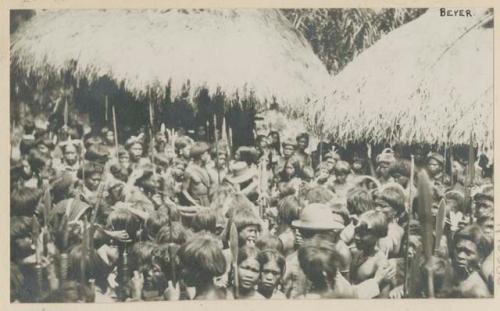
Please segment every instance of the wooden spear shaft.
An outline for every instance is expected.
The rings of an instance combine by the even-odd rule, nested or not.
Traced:
[[[112,105],[112,112],[113,124],[114,134],[115,152],[116,157],[118,160],[118,151],[119,147],[118,142],[117,122],[116,117],[115,107],[116,106]]]
[[[403,290],[405,297],[408,295],[408,281],[407,277],[408,277],[409,262],[408,257],[409,245],[410,229],[410,225],[412,213],[412,192],[414,176],[414,157],[415,156],[411,155],[411,159],[410,178],[408,182],[408,217],[406,227],[406,238],[405,242],[406,246],[405,251],[405,259],[404,257],[405,264],[404,277]]]
[[[219,146],[218,142],[217,123],[216,113],[215,115],[214,113],[214,117],[213,121],[214,125],[214,129],[215,145],[216,149],[215,164],[217,171],[218,184],[222,183],[221,182],[220,170],[218,162],[218,156],[219,158],[218,149]]]

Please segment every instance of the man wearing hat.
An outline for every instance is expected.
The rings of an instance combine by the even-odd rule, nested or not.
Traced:
[[[431,152],[428,157],[427,167],[427,171],[431,180],[437,185],[443,186],[450,186],[450,178],[444,171],[444,166],[445,158],[440,154],[435,152]]]
[[[244,194],[248,196],[256,191],[257,191],[257,182],[256,180],[257,176],[257,172],[249,167],[247,163],[243,161],[237,161],[232,164],[230,168],[231,173],[226,176],[226,180],[233,185],[236,189],[240,191]]]
[[[187,168],[186,168],[182,190],[182,193],[187,204],[192,205],[208,206],[210,202],[209,199],[209,194],[213,184],[209,173],[206,167],[207,162],[210,160],[209,150],[210,148],[208,144],[204,142],[197,142],[190,147],[190,155],[191,161]]]
[[[482,187],[482,188],[479,192],[475,194],[473,198],[474,202],[474,217],[477,223],[488,218],[494,218],[494,188],[492,184],[486,185]]]
[[[339,233],[345,226],[338,221],[337,222],[327,204],[315,203],[307,205],[301,212],[299,219],[292,222],[292,226],[299,231],[300,237],[296,235],[296,244],[302,244],[303,240],[308,240],[319,234],[324,234]],[[308,289],[308,283],[307,279],[299,265],[298,256],[298,251],[295,251],[286,258],[286,272],[284,276],[284,291],[288,298],[296,298],[304,294]]]

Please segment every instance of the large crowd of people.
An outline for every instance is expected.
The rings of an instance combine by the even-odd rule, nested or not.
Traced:
[[[161,129],[157,133],[139,132],[118,144],[113,129],[105,128],[85,132],[76,126],[65,126],[57,132],[36,125],[30,118],[22,126],[22,138],[12,148],[10,192],[11,302],[100,302],[209,299],[424,298],[429,297],[491,297],[493,293],[493,244],[494,238],[492,160],[474,150],[474,160],[470,160],[467,150],[453,154],[412,146],[406,151],[388,148],[375,155],[369,147],[345,148],[330,141],[321,141],[312,153],[308,133],[289,138],[276,131],[256,135],[254,145],[235,148],[219,134],[216,142],[209,142],[203,128],[193,134],[184,130]],[[431,240],[424,238],[430,227]],[[430,217],[426,217],[425,206],[429,206]]]

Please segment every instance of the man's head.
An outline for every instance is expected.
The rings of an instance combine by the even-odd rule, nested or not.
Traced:
[[[453,263],[457,272],[466,275],[478,270],[483,261],[492,251],[492,245],[487,237],[478,225],[470,225],[458,231],[454,237],[454,245]]]
[[[346,182],[347,178],[351,171],[350,166],[347,161],[338,161],[335,166],[334,170],[336,179],[336,183],[340,184],[344,184]]]
[[[300,151],[305,151],[309,144],[309,134],[307,133],[301,133],[296,137],[297,149]]]
[[[80,179],[84,179],[84,183],[87,188],[92,191],[96,191],[99,186],[103,172],[103,168],[100,164],[93,162],[87,162],[81,167],[80,167],[77,173],[77,177]]]
[[[430,175],[431,176],[435,176],[442,172],[443,171],[444,161],[444,157],[441,155],[437,153],[433,152],[434,153],[429,154],[428,158],[427,169]]]
[[[296,147],[296,142],[290,139],[286,139],[282,144],[283,151],[283,155],[285,158],[289,158],[294,154]]]
[[[210,159],[209,150],[210,148],[207,143],[203,142],[195,142],[197,143],[193,144],[190,150],[190,157],[195,161],[199,161],[204,164],[208,162]]]
[[[493,218],[494,212],[494,206],[493,202],[494,194],[494,189],[493,185],[487,185],[482,188],[480,192],[475,195],[474,196],[475,217],[478,219],[485,218],[490,217],[488,218]]]
[[[387,236],[388,228],[388,220],[386,216],[383,212],[379,211],[372,210],[364,213],[359,217],[359,221],[355,229],[354,241],[358,249],[367,251],[373,249],[380,238]]]
[[[400,216],[405,210],[405,195],[404,191],[400,185],[394,183],[384,188],[376,197],[375,202],[376,209],[383,212],[389,220],[393,219]]]
[[[409,161],[405,160],[401,160],[393,163],[389,168],[389,175],[394,181],[395,182],[406,188],[408,184],[410,177],[411,164]]]
[[[64,161],[69,165],[74,165],[78,160],[79,149],[77,145],[72,143],[69,143],[62,147],[63,154],[64,156]]]
[[[377,168],[376,170],[378,177],[379,177],[386,180],[389,178],[389,167],[396,161],[393,150],[389,148],[385,148],[377,157],[376,160],[377,164]]]

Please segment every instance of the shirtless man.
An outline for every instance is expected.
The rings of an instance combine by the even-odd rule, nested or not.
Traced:
[[[205,166],[210,159],[208,143],[200,142],[192,145],[190,152],[191,162],[186,169],[184,179],[182,191],[183,195],[191,205],[209,206],[210,203],[209,198],[210,191],[213,184],[209,173]]]
[[[351,269],[351,278],[355,284],[357,284],[373,277],[378,269],[388,265],[387,253],[381,250],[377,246],[378,240],[386,236],[388,231],[388,224],[387,219],[384,213],[380,211],[371,210],[364,213],[360,216],[358,224],[355,229],[354,241],[358,252],[354,254]]]
[[[484,261],[490,254],[492,250],[492,245],[478,225],[471,225],[458,231],[454,237],[454,250],[452,259],[455,273],[455,281],[454,296],[464,298],[481,298],[490,297],[493,295],[488,288],[486,279],[481,270],[481,266]]]

